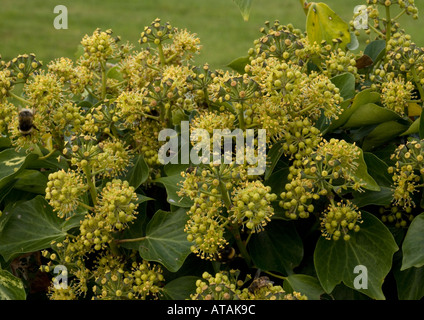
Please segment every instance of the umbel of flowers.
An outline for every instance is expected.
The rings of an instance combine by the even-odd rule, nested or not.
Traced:
[[[156,179],[166,175],[166,169],[157,156],[163,142],[158,139],[160,130],[168,128],[179,129],[182,120],[190,120],[190,130],[203,129],[210,133],[215,129],[254,129],[256,142],[251,153],[255,155],[260,148],[258,130],[266,130],[266,150],[278,150],[288,163],[287,175],[281,191],[275,192],[263,175],[249,175],[250,160],[236,161],[232,158],[239,150],[232,150],[230,159],[205,162],[181,171],[179,181],[172,186],[178,196],[192,201],[183,230],[194,257],[216,262],[220,262],[225,251],[231,244],[249,268],[255,267],[247,248],[251,238],[265,232],[274,218],[302,223],[306,219],[316,219],[323,241],[348,241],[361,232],[362,212],[348,196],[353,192],[362,192],[367,184],[357,175],[363,160],[362,150],[353,141],[325,135],[320,128],[341,119],[346,105],[341,91],[331,80],[347,72],[353,75],[355,88],[374,90],[380,97],[382,107],[402,117],[407,117],[410,104],[417,96],[424,97],[424,53],[397,24],[389,25],[384,36],[382,28],[387,24],[380,16],[378,8],[398,5],[415,18],[417,11],[413,1],[368,1],[367,11],[374,24],[371,30],[386,41],[386,57],[370,75],[361,72],[355,54],[332,43],[312,43],[306,34],[290,25],[266,22],[248,53],[248,61],[240,71],[213,69],[208,65],[196,66],[192,58],[201,51],[200,39],[194,34],[156,19],[141,32],[139,45],[124,43],[109,30],[98,29],[82,38],[83,53],[76,61],[62,57],[43,65],[34,54],[21,55],[6,63],[0,60],[0,135],[9,138],[15,149],[38,154],[41,160],[65,160],[69,167],[48,171],[45,198],[59,219],[68,222],[79,218],[79,226],[42,253],[47,262],[40,268],[48,273],[58,265],[66,266],[70,280],[68,287],[50,286],[50,299],[77,299],[83,297],[98,299],[155,299],[161,297],[168,273],[159,262],[144,260],[135,249],[121,246],[127,239],[122,239],[136,222],[150,218],[141,202],[141,193],[157,186]],[[414,195],[422,189],[424,168],[423,140],[412,139],[398,146],[392,156],[393,163],[388,172],[393,178],[393,208],[380,208],[383,220],[404,228],[413,217],[412,211],[417,204]],[[204,273],[196,282],[191,299],[306,299],[298,291],[289,294],[265,277],[254,277],[249,273],[244,282],[238,279],[240,270],[226,270]],[[148,177],[139,187],[126,180],[126,174],[133,169],[139,156],[143,157],[148,169]],[[25,120],[21,113],[24,108],[27,112]]]

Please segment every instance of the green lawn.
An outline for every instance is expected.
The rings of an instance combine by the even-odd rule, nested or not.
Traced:
[[[252,45],[253,40],[259,36],[259,29],[265,21],[278,19],[283,23],[291,23],[304,30],[305,17],[298,0],[254,0],[250,20],[244,22],[233,0],[64,0],[60,2],[49,0],[2,0],[0,7],[0,53],[5,61],[19,54],[33,52],[45,63],[54,58],[61,56],[73,57],[80,40],[87,33],[91,34],[96,27],[113,29],[115,34],[136,44],[143,27],[158,17],[171,22],[173,26],[187,29],[199,35],[203,46],[202,54],[195,59],[198,64],[208,62],[215,68],[222,67],[234,58],[244,55]],[[417,43],[424,46],[424,6],[423,0],[418,5],[423,18],[417,22],[405,16],[400,20],[406,22],[405,29],[414,36]],[[365,3],[365,0],[325,0],[346,22],[353,16],[353,9],[356,5]],[[56,16],[53,12],[54,7],[59,4],[67,5],[69,29],[65,30],[56,30],[53,25],[53,21]]]

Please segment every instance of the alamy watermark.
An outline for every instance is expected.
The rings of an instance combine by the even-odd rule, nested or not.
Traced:
[[[60,14],[56,16],[53,22],[53,24],[54,28],[58,30],[61,29],[68,29],[68,10],[66,6],[62,5],[58,5],[54,8],[53,12],[56,14]]]
[[[355,17],[353,21],[354,27],[357,30],[364,30],[368,29],[368,17],[367,6],[365,5],[359,5],[354,8],[354,11]]]
[[[53,278],[53,285],[55,289],[67,289],[68,287],[68,273],[67,268],[63,265],[58,265],[54,267],[53,273],[56,275],[58,275]]]
[[[158,159],[163,164],[192,164],[197,165],[201,163],[206,164],[222,164],[220,163],[229,164],[234,162],[240,165],[247,163],[249,165],[247,175],[261,175],[265,173],[266,165],[266,129],[259,129],[256,134],[255,129],[248,129],[244,131],[240,129],[213,129],[213,134],[212,138],[207,130],[198,128],[193,130],[190,134],[189,121],[181,121],[181,134],[180,139],[176,130],[170,129],[165,129],[160,131],[158,138],[159,141],[167,141],[160,149],[158,153]],[[181,159],[177,156],[180,150]],[[235,139],[235,148],[233,148],[233,142]],[[191,150],[189,144],[193,143]]]
[[[354,283],[353,281],[354,288],[358,290],[363,289],[368,289],[368,270],[366,266],[362,265],[358,265],[353,269],[354,274],[360,274],[354,278]]]

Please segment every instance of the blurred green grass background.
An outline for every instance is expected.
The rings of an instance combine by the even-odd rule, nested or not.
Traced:
[[[139,36],[145,25],[149,25],[157,17],[170,22],[173,26],[191,31],[199,36],[203,47],[200,55],[196,57],[195,63],[200,64],[207,62],[214,68],[222,68],[235,58],[246,55],[248,49],[253,46],[253,41],[260,36],[259,29],[266,20],[273,21],[277,19],[284,24],[291,23],[295,26],[304,30],[306,18],[298,0],[253,0],[249,22],[244,22],[238,8],[232,0],[61,0],[0,0],[0,55],[7,61],[19,54],[33,52],[46,64],[51,60],[61,56],[73,58],[80,41],[85,34],[90,34],[98,27],[105,29],[111,28],[115,35],[120,35],[123,41],[131,41],[137,49]],[[407,32],[411,34],[417,44],[424,47],[424,1],[420,0],[418,6],[421,16],[417,22],[405,14],[400,20]],[[355,5],[365,4],[366,0],[323,0],[346,21],[351,20]],[[53,25],[54,18],[58,15],[53,13],[54,7],[60,4],[68,7],[68,30],[56,30]]]

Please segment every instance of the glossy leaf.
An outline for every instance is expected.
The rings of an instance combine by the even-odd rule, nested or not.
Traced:
[[[421,300],[424,296],[424,266],[419,268],[412,267],[406,270],[400,271],[400,266],[395,266],[393,271],[396,282],[397,289],[398,295],[399,300]]]
[[[43,196],[37,196],[33,200],[17,203],[8,207],[0,218],[0,253],[7,261],[21,254],[48,248],[53,240],[60,241],[67,235],[66,231],[74,227],[79,226],[79,219],[67,221],[67,222],[57,217],[50,206],[46,201]]]
[[[196,286],[196,281],[201,278],[194,276],[184,276],[173,280],[166,284],[163,289],[164,295],[167,300],[185,300],[189,299],[191,294],[195,294]]]
[[[309,275],[299,274],[293,274],[288,276],[286,281],[284,281],[283,286],[284,290],[291,293],[295,291],[307,296],[308,300],[320,300],[320,296],[325,293],[318,280],[318,279]]]
[[[279,220],[272,220],[265,228],[265,230],[253,235],[252,236],[248,244],[248,249],[251,255],[252,260],[257,267],[263,270],[270,271],[276,271],[286,275],[292,274],[295,267],[299,265],[303,257],[303,246],[302,241],[295,228],[293,223]]]
[[[314,254],[314,262],[317,275],[320,282],[323,288],[327,293],[331,293],[337,284],[342,282],[347,286],[360,292],[374,299],[385,299],[382,289],[382,285],[386,276],[391,269],[393,255],[398,249],[393,236],[384,224],[377,218],[369,213],[362,211],[363,222],[360,226],[360,231],[352,235],[349,241],[340,240],[336,241],[330,240],[326,240],[323,236],[318,240]],[[354,273],[354,268],[359,265],[366,266],[368,276],[367,289],[355,289],[354,284],[354,278],[359,275]]]
[[[155,182],[163,184],[166,189],[167,193],[167,201],[171,204],[180,207],[190,207],[193,205],[193,201],[188,198],[178,196],[177,192],[180,190],[180,185],[179,185],[183,178],[182,178],[180,174],[179,174],[167,177],[162,177],[155,180],[152,182]]]
[[[340,127],[344,125],[349,119],[354,112],[361,106],[365,104],[372,103],[376,103],[380,98],[380,94],[369,89],[357,93],[352,102],[348,100],[342,103],[342,113],[337,120],[334,120],[330,126],[326,129],[324,133],[331,132]]]
[[[364,54],[368,56],[372,59],[374,65],[384,57],[386,46],[386,41],[384,40],[377,40],[373,41],[367,45],[364,51]]]
[[[187,234],[183,231],[188,218],[185,210],[182,208],[174,212],[166,212],[162,210],[157,211],[147,225],[145,237],[139,242],[139,252],[141,257],[146,260],[159,262],[172,272],[176,272],[180,268],[191,251],[190,250],[191,244],[187,239]]]
[[[14,276],[9,272],[0,268],[0,300],[26,300],[26,294],[24,286],[21,279]]]
[[[369,175],[367,165],[364,159],[364,155],[362,150],[360,150],[360,153],[358,161],[358,166],[355,172],[354,173],[354,178],[358,181],[360,181],[364,183],[363,189],[365,189],[373,191],[380,191],[381,189],[380,187],[370,174]]]
[[[419,128],[419,133],[420,139],[424,139],[424,110],[423,110],[420,117]]]
[[[379,106],[373,103],[370,103],[359,106],[351,116],[347,122],[344,127],[348,128],[359,127],[378,124],[389,121],[395,120],[399,120],[402,118],[398,114],[388,109]]]
[[[308,38],[310,42],[319,44],[323,41],[325,41],[329,44],[333,44],[333,39],[337,39],[339,42],[339,48],[345,49],[348,44],[351,43],[351,36],[348,23],[342,20],[329,6],[324,3],[318,3],[312,2],[309,6],[307,17],[306,30]]]
[[[35,170],[30,170],[24,169],[20,174],[16,176],[17,181],[14,186],[14,188],[20,190],[38,194],[45,194],[46,185],[48,180],[46,176],[39,171]]]
[[[125,180],[127,180],[131,186],[132,186],[136,189],[143,183],[148,179],[149,173],[149,168],[142,155],[138,155],[135,159],[133,165],[129,170],[126,175]]]
[[[370,191],[368,190],[364,192],[352,192],[353,197],[352,202],[360,208],[370,205],[386,206],[391,204],[393,197],[393,192],[392,188],[388,187],[381,187],[381,191]]]
[[[401,271],[405,270],[409,268],[414,267],[418,268],[424,266],[424,213],[422,213],[415,217],[411,223],[409,227],[402,246],[403,257]]]
[[[38,158],[38,155],[32,153],[30,154],[25,154],[19,153],[12,149],[6,149],[0,153],[0,189],[14,179],[21,171],[28,167],[31,162]]]
[[[343,99],[347,100],[353,98],[355,95],[355,76],[351,73],[345,73],[334,77],[330,79],[335,86],[340,90],[340,96],[344,98]]]
[[[284,153],[284,150],[281,143],[275,143],[268,152],[267,155],[267,164],[265,172],[264,180],[268,180],[276,166],[278,162]]]
[[[248,56],[244,57],[241,57],[234,60],[230,62],[227,66],[228,67],[241,74],[244,74],[245,72],[245,67],[250,61]]]
[[[372,132],[365,138],[362,145],[362,149],[365,151],[369,151],[374,149],[388,142],[397,137],[408,129],[407,125],[405,125],[396,121],[389,121],[381,124],[374,128]]]

